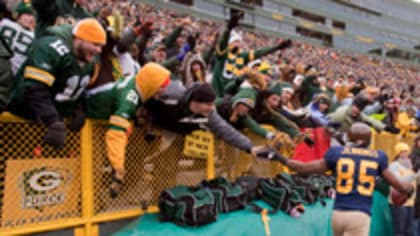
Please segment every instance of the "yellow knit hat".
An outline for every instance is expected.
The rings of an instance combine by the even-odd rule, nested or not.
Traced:
[[[78,38],[86,41],[103,45],[107,44],[106,43],[106,33],[102,26],[101,25],[96,19],[92,18],[85,18],[87,19],[80,20],[73,28],[73,35]]]
[[[401,142],[399,142],[395,147],[395,151],[396,155],[399,155],[401,152],[405,151],[409,152],[410,150],[409,146],[408,145],[408,144]]]
[[[170,77],[170,71],[160,65],[156,63],[148,63],[142,67],[139,71],[136,76],[136,86],[139,93],[143,102],[144,102],[151,98],[160,88],[165,87],[169,85]]]

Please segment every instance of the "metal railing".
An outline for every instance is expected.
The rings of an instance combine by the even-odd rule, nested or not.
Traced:
[[[281,164],[263,160],[257,160],[219,140],[215,140],[214,145],[209,145],[208,158],[194,158],[183,155],[184,137],[164,130],[159,130],[156,140],[149,142],[144,139],[145,131],[141,128],[135,128],[129,139],[126,155],[126,166],[127,172],[122,191],[116,199],[110,199],[109,188],[111,180],[111,170],[108,162],[104,137],[108,126],[106,122],[88,120],[80,132],[68,132],[65,146],[60,151],[41,144],[46,130],[44,126],[23,120],[4,113],[0,118],[0,213],[0,235],[18,235],[72,228],[75,236],[97,236],[99,232],[99,223],[135,217],[148,212],[158,212],[157,201],[159,194],[163,189],[179,184],[195,185],[204,179],[216,176],[224,176],[232,180],[241,175],[253,175],[265,177],[274,176],[285,169]],[[409,135],[402,137],[384,133],[373,135],[373,147],[385,150],[392,160],[395,143],[403,140],[412,145],[415,136]],[[246,133],[255,144],[261,145],[267,141],[251,133]]]

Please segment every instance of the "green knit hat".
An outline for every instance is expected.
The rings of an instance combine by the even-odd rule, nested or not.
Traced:
[[[29,14],[34,15],[35,13],[34,9],[33,8],[30,0],[22,0],[17,6],[15,11],[18,15],[25,14]]]
[[[287,90],[292,93],[294,92],[293,87],[290,83],[286,82],[276,82],[269,87],[268,92],[272,94],[276,94],[280,96],[281,96],[283,91]]]
[[[154,44],[150,47],[150,50],[154,50],[157,49],[162,50],[166,50],[166,46],[163,42],[159,42]]]
[[[243,88],[232,98],[233,100],[232,107],[234,107],[238,104],[241,103],[247,106],[252,109],[253,108],[255,107],[255,103],[257,94],[257,92],[255,89],[251,88]]]

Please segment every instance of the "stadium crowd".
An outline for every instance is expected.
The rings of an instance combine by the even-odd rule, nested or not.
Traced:
[[[90,1],[82,0],[57,0],[55,4],[40,0],[24,0],[18,4],[14,13],[8,10],[5,2],[0,2],[0,39],[0,112],[5,111],[40,122],[48,127],[44,142],[58,148],[65,144],[66,128],[80,131],[86,117],[109,120],[110,126],[106,134],[107,153],[113,170],[113,180],[110,188],[112,196],[116,197],[122,185],[125,173],[125,152],[133,121],[143,120],[152,137],[154,125],[185,135],[196,129],[207,129],[232,145],[256,156],[258,148],[240,131],[246,128],[268,140],[285,155],[292,156],[296,145],[300,143],[309,147],[316,146],[316,140],[300,129],[323,127],[332,138],[332,145],[344,144],[346,133],[352,124],[360,121],[380,131],[403,135],[418,132],[420,100],[420,73],[416,66],[402,62],[362,55],[259,34],[240,27],[241,12],[233,11],[227,22],[223,24],[141,4],[135,1],[119,0]],[[415,172],[420,168],[420,143],[417,138],[410,158],[406,158],[411,149],[404,144],[396,147],[401,166]],[[420,217],[420,200],[407,201],[402,210],[395,210],[396,215],[410,214],[414,224],[414,215]],[[271,124],[277,131],[266,130],[260,124]],[[396,230],[408,230],[398,221]],[[64,117],[70,117],[70,124],[63,123]]]

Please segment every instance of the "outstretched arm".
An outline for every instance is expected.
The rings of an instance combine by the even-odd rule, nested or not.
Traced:
[[[218,56],[222,56],[227,53],[228,43],[229,39],[231,30],[234,28],[239,25],[239,20],[243,17],[243,13],[239,12],[235,14],[232,14],[228,22],[226,29],[222,34],[218,40],[216,47],[216,55]]]
[[[387,168],[382,172],[382,176],[385,180],[387,182],[394,188],[398,191],[402,193],[411,194],[413,190],[413,186],[412,186],[411,182],[403,182],[401,181],[393,174],[389,168]]]
[[[261,125],[257,122],[249,115],[247,115],[244,119],[243,121],[245,126],[249,129],[254,133],[264,138],[273,138],[274,134],[273,132],[270,132],[265,129],[261,127]]]
[[[231,145],[240,149],[248,153],[252,151],[253,144],[252,143],[249,139],[249,138],[245,136],[234,128],[222,118],[220,116],[217,112],[218,111],[212,111],[209,116],[209,127],[212,132],[218,137],[222,139]]]
[[[285,49],[291,46],[292,45],[292,41],[291,40],[287,40],[285,41],[280,41],[278,44],[271,47],[266,47],[253,51],[253,50],[245,52],[241,55],[244,55],[245,56],[247,60],[245,61],[251,61],[260,58],[264,56],[275,52],[278,50]]]
[[[300,174],[306,174],[323,173],[327,171],[328,169],[327,165],[325,161],[326,160],[319,160],[313,161],[306,163],[294,160],[289,160],[285,163],[289,168],[295,171]]]
[[[218,43],[219,33],[217,33],[214,38],[213,42],[209,48],[205,51],[203,55],[203,59],[207,65],[210,64],[215,52],[217,43]]]
[[[125,31],[123,35],[119,41],[117,45],[117,48],[118,52],[123,53],[128,51],[130,47],[133,43],[137,43],[138,51],[138,60],[141,66],[147,63],[147,59],[145,58],[144,54],[147,44],[148,39],[150,38],[152,33],[151,29],[152,25],[152,22],[148,21],[149,22],[146,22],[142,25],[137,26],[132,29],[129,29]]]
[[[58,13],[56,1],[35,0],[32,0],[32,5],[35,10],[36,10],[38,19],[39,18],[43,18],[43,20],[49,20],[54,21],[57,16],[57,12]]]
[[[184,28],[182,27],[184,26],[178,26],[178,27],[174,29],[170,35],[163,40],[164,45],[165,43],[166,48],[170,48],[174,47],[177,39],[181,34]]]

